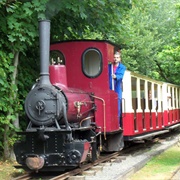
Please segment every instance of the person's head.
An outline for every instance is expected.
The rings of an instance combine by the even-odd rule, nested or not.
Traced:
[[[114,60],[115,64],[121,63],[121,56],[120,52],[116,51],[114,54]]]

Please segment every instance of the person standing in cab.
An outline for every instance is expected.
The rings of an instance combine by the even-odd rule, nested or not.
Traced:
[[[114,54],[114,63],[112,65],[111,70],[110,83],[111,81],[110,85],[110,89],[114,90],[118,95],[118,116],[120,121],[119,124],[120,122],[120,127],[122,127],[122,123],[121,119],[122,113],[122,82],[123,78],[126,68],[122,63],[121,58],[121,53],[117,51]]]

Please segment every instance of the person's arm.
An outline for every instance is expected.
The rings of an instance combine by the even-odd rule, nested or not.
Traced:
[[[125,66],[121,64],[120,68],[117,69],[115,74],[116,76],[117,81],[118,80],[122,80],[125,72],[126,68]]]

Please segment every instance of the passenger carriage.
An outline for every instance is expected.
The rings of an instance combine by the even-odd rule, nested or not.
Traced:
[[[163,82],[157,81],[141,75],[128,71],[125,72],[123,87],[124,91],[123,92],[123,124],[124,134],[125,140],[136,140],[150,138],[156,135],[164,133],[170,131],[168,130],[179,126],[180,116],[180,87],[175,85]]]

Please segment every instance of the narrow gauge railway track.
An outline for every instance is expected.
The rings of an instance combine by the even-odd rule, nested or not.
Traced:
[[[67,179],[71,176],[75,176],[79,174],[83,174],[84,171],[89,170],[93,167],[98,165],[102,163],[111,162],[121,162],[121,161],[126,159],[126,156],[130,155],[128,154],[133,154],[142,151],[144,151],[149,148],[152,148],[153,144],[154,143],[150,141],[146,143],[144,143],[136,144],[136,146],[133,145],[133,146],[127,148],[120,152],[117,152],[109,154],[104,154],[97,160],[93,163],[89,163],[87,164],[81,165],[81,167],[75,169],[67,172],[56,175],[48,174],[50,175],[45,175],[42,173],[29,173],[18,177],[12,180],[27,180],[31,179],[36,180],[40,179],[45,180],[63,180]]]
[[[98,164],[106,162],[116,158],[123,160],[125,158],[122,156],[120,156],[120,152],[116,152],[114,153],[102,156],[97,160],[93,163],[89,163],[87,164],[81,165],[81,167],[75,169],[61,174],[56,176],[52,177],[52,174],[51,177],[48,177],[48,180],[60,180],[58,179],[62,180],[66,179],[71,176],[74,176],[78,174],[82,174],[83,172],[84,171],[89,169],[93,167],[94,166],[98,165]],[[38,174],[30,173],[23,175],[13,179],[14,180],[20,180],[37,179],[47,179],[47,174],[46,176],[45,174],[46,177],[42,177],[40,174],[38,177]]]
[[[16,177],[18,178],[13,178],[13,180],[27,180],[31,179],[31,175],[32,174],[28,173],[23,175]]]
[[[177,131],[173,132],[162,135],[157,138],[153,139],[152,141],[148,141],[145,143],[140,142],[142,143],[135,144],[129,147],[124,149],[120,152],[118,152],[106,155],[100,156],[99,160],[98,160],[93,163],[92,163],[81,165],[81,167],[75,169],[64,173],[53,175],[52,174],[48,176],[47,173],[45,176],[42,172],[42,174],[33,174],[35,173],[30,174],[26,174],[22,176],[20,176],[12,180],[25,180],[32,179],[37,180],[35,179],[50,180],[59,180],[68,179],[68,177],[73,176],[80,175],[78,174],[83,174],[84,171],[89,170],[93,167],[99,165],[99,164],[109,162],[120,163],[124,160],[130,155],[134,156],[134,155],[146,153],[146,152],[151,150],[159,146],[160,146],[161,143],[159,142],[170,141],[174,139],[174,138],[179,136],[179,134],[180,130]]]
[[[102,163],[111,162],[118,162],[118,163],[126,159],[126,156],[128,156],[131,154],[138,153],[142,153],[148,149],[150,148],[151,149],[156,144],[152,141],[149,141],[145,143],[140,143],[136,144],[124,149],[120,152],[110,153],[112,154],[103,154],[103,155],[99,157],[100,158],[93,163],[91,163],[85,164],[80,167],[70,171],[56,175],[48,174],[50,175],[45,175],[42,173],[31,173],[20,176],[12,180],[27,180],[31,179],[36,180],[40,179],[45,180],[63,180],[67,179],[72,176],[77,176],[75,175],[83,174],[83,172],[87,170],[91,170],[91,168],[98,165]]]

